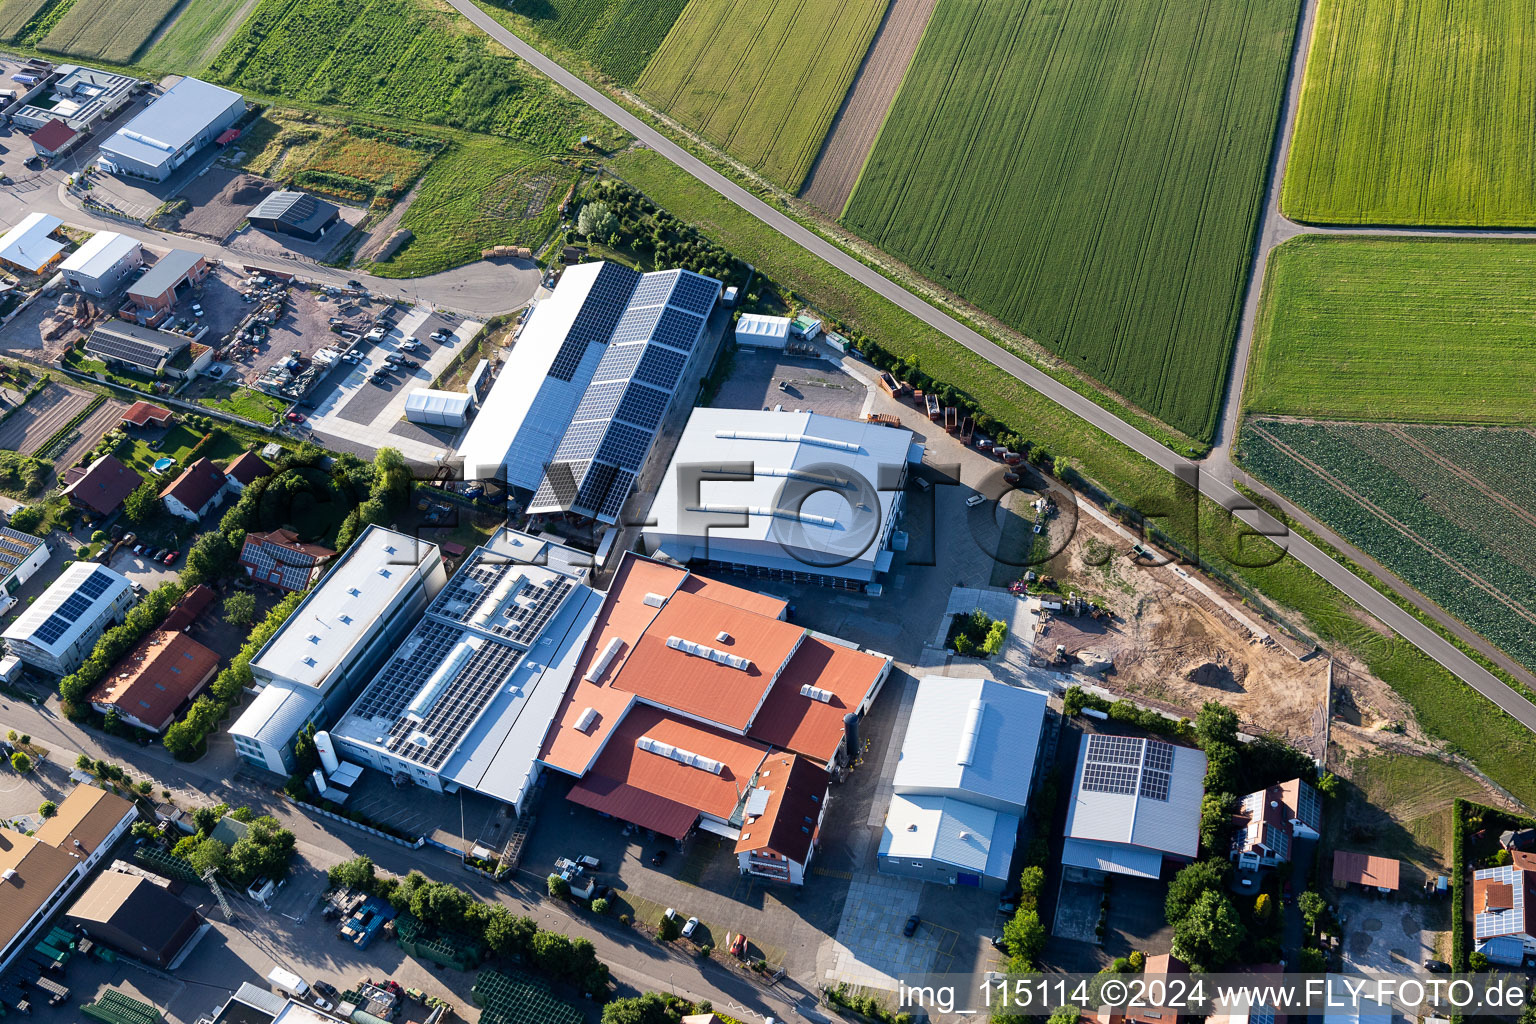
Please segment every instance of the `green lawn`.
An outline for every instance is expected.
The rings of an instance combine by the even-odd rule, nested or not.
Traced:
[[[1330,844],[1400,858],[1416,866],[1422,874],[1448,873],[1451,860],[1452,805],[1456,797],[1475,800],[1486,797],[1479,784],[1450,765],[1427,758],[1397,755],[1353,759],[1346,768],[1351,785],[1346,789],[1347,804],[1329,817]],[[1371,842],[1361,842],[1361,833],[1371,835]]]
[[[1024,4],[1009,0],[946,0],[938,5],[842,218],[848,227],[1036,341],[1164,422],[1203,441],[1211,438],[1242,304],[1269,156],[1298,10],[1297,0],[1074,0]]]
[[[143,58],[143,63],[155,67],[200,74],[215,57],[224,39],[236,29],[235,20],[254,6],[255,0],[187,0],[174,22]]]
[[[1314,222],[1525,226],[1536,224],[1536,16],[1524,0],[1321,0],[1282,195],[1282,209],[1292,218]]]
[[[794,192],[807,175],[888,4],[888,0],[800,0],[796,3],[755,0],[691,0],[636,83],[636,91],[649,102],[770,179]]]
[[[1536,292],[1536,245],[1516,241],[1420,240],[1316,236],[1295,238],[1271,253],[1246,387],[1246,407],[1250,412],[1346,419],[1501,424],[1536,423]]]
[[[463,139],[433,163],[422,180],[420,189],[399,224],[414,235],[389,261],[368,266],[369,272],[389,277],[414,277],[441,271],[478,259],[483,249],[496,244],[524,245],[535,249],[547,239],[559,220],[558,208],[577,172],[533,151],[502,140],[481,137]]]
[[[509,136],[549,153],[568,152],[586,135],[610,142],[619,135],[610,123],[532,71],[452,11],[425,0],[262,0],[208,69],[210,78],[231,86],[295,102],[345,108],[356,113]]]
[[[145,478],[160,482],[162,486],[168,484],[190,465],[192,451],[203,435],[178,422],[170,427],[162,438],[159,450],[152,450],[146,442],[135,438],[131,450],[118,458]],[[198,458],[206,457],[221,467],[247,449],[239,439],[216,427],[212,439],[197,454]],[[154,462],[163,456],[174,459],[176,463],[163,474],[155,475],[151,469]]]
[[[482,10],[518,34],[537,40],[543,49],[556,51],[565,57],[575,57],[591,65],[597,72],[629,87],[642,73],[688,0],[647,0],[641,4],[628,0],[514,0],[506,4],[476,0]]]
[[[1536,802],[1536,781],[1528,767],[1536,761],[1536,736],[1408,643],[1369,624],[1357,605],[1267,540],[1252,537],[1223,510],[1174,483],[1172,477],[980,357],[940,336],[909,314],[806,253],[650,151],[630,151],[613,162],[614,170],[670,213],[695,225],[701,233],[757,267],[759,272],[902,357],[918,357],[926,371],[972,396],[985,410],[1049,451],[1069,457],[1080,474],[1129,507],[1162,513],[1157,526],[1199,555],[1204,568],[1243,587],[1250,601],[1273,608],[1326,645],[1349,650],[1409,702],[1423,728],[1469,758],[1480,769],[1528,803]]]
[[[234,385],[221,385],[215,395],[197,398],[196,402],[200,405],[221,410],[258,423],[275,424],[287,404],[260,391]]]

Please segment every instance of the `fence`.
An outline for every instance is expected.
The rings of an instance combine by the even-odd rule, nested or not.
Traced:
[[[322,816],[410,849],[419,849],[429,841],[424,837],[419,837],[413,841],[406,840],[371,826],[360,823],[342,815],[329,811],[306,802],[287,797],[289,801],[306,812]]]

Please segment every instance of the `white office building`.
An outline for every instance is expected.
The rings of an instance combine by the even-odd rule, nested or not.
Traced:
[[[524,799],[538,777],[540,747],[562,701],[604,597],[585,584],[587,555],[508,529],[468,557],[339,723],[328,731],[338,753],[346,759],[439,792],[468,788],[510,804],[521,813]]]
[[[1018,830],[1032,791],[1040,754],[1047,703],[1046,693],[982,679],[930,676],[921,680],[898,763],[878,855],[879,871],[929,881],[1001,891],[1008,885]]]
[[[803,412],[696,408],[687,422],[642,532],[646,551],[701,568],[854,589],[865,589],[890,567],[895,551],[905,547],[906,536],[897,530],[908,465],[921,461],[922,449],[909,430]]]
[[[2,634],[9,651],[27,664],[42,671],[61,676],[74,672],[90,653],[103,630],[122,621],[135,600],[129,579],[95,562],[76,562],[68,567]]]
[[[140,241],[117,232],[103,231],[96,234],[61,263],[60,270],[68,284],[89,295],[103,297],[110,295],[123,286],[131,272],[143,264],[143,253]]]
[[[248,762],[280,774],[291,774],[293,739],[309,723],[321,724],[344,710],[447,580],[438,546],[377,525],[369,527],[335,563],[284,624],[251,661],[252,674],[261,691],[230,729],[238,754]]]

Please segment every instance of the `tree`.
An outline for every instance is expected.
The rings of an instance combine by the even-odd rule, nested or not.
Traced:
[[[1004,943],[1011,955],[1032,964],[1044,946],[1046,938],[1046,932],[1035,909],[1020,909],[1004,926],[1003,935]]]
[[[1080,1016],[1079,1009],[1073,1006],[1061,1006],[1052,1012],[1047,1020],[1047,1024],[1076,1024]]]
[[[677,1019],[670,1013],[666,997],[652,991],[639,997],[615,999],[604,1005],[600,1024],[672,1024]]]
[[[31,758],[24,752],[17,751],[11,755],[10,762],[13,769],[18,773],[25,774],[31,770],[32,764]]]
[[[262,816],[249,824],[246,834],[231,847],[225,872],[236,884],[246,884],[260,875],[276,879],[286,875],[294,846],[294,835],[269,816]]]
[[[220,810],[212,805],[200,807],[193,811],[192,817],[194,826],[200,835],[206,836],[210,834],[217,825],[222,814]]]
[[[163,509],[157,488],[152,482],[146,481],[127,496],[123,503],[124,516],[135,525],[142,525],[148,522]]]
[[[385,446],[377,450],[373,463],[373,487],[370,496],[381,500],[387,508],[398,508],[409,495],[412,473],[401,452],[397,449]]]
[[[229,861],[230,850],[222,841],[209,837],[199,840],[186,858],[200,875],[211,869],[217,872],[223,871]]]
[[[1175,925],[1185,917],[1205,892],[1214,890],[1219,891],[1225,882],[1229,868],[1225,861],[1208,860],[1195,862],[1181,869],[1169,885],[1165,900],[1165,915],[1169,924]]]
[[[609,900],[600,897],[591,901],[591,909],[595,914],[602,915],[606,914],[610,908]]]
[[[1323,973],[1326,969],[1326,956],[1320,948],[1310,946],[1302,948],[1299,952],[1297,967],[1301,973]]]
[[[42,526],[46,515],[45,508],[38,505],[31,505],[16,511],[9,517],[9,523],[11,527],[21,532],[32,533]]]
[[[1225,842],[1237,804],[1235,795],[1229,792],[1206,792],[1202,799],[1200,832],[1201,846],[1209,853],[1219,853],[1225,849]]]
[[[492,953],[501,956],[520,955],[528,950],[529,946],[538,930],[534,921],[526,916],[514,916],[505,906],[498,904],[491,907],[485,925],[485,940]]]
[[[1255,900],[1254,915],[1255,920],[1260,923],[1267,923],[1274,917],[1274,901],[1269,893],[1260,893]]]
[[[342,886],[366,892],[373,889],[376,876],[375,866],[371,858],[363,855],[333,866],[328,872],[328,879],[333,886]]]
[[[82,753],[78,755],[75,764],[76,770],[87,771],[92,771],[94,766],[93,760],[88,756]]]
[[[1326,910],[1326,904],[1323,897],[1315,890],[1309,889],[1300,894],[1297,899],[1297,906],[1303,916],[1309,934],[1315,934],[1319,923]]]
[[[568,881],[557,874],[550,874],[547,879],[547,893],[553,899],[564,900],[568,898],[570,893],[570,887]]]
[[[547,973],[560,978],[572,978],[575,964],[575,955],[572,942],[563,933],[541,930],[533,936],[529,951],[534,964]]]
[[[40,805],[38,809],[39,816],[44,819],[52,818],[57,812],[57,804],[51,800],[45,800]]]
[[[180,575],[183,582],[189,586],[221,579],[234,573],[236,569],[239,551],[227,534],[221,531],[209,531],[197,539],[187,553],[185,565]],[[252,610],[254,618],[254,599],[247,594],[237,593],[231,597],[244,597],[252,602]],[[229,602],[226,598],[225,606],[227,611]]]
[[[677,917],[669,917],[664,915],[661,919],[658,926],[658,939],[669,942],[680,936],[681,925]]]
[[[1175,925],[1173,945],[1178,956],[1203,970],[1219,969],[1235,956],[1244,937],[1245,930],[1237,911],[1223,891],[1211,889],[1203,892],[1187,914]]]
[[[577,231],[588,237],[605,238],[618,229],[619,222],[608,203],[600,201],[586,203],[578,216]]]
[[[1330,772],[1323,772],[1318,776],[1315,788],[1319,794],[1326,799],[1333,800],[1340,796],[1342,789],[1342,783],[1339,777]],[[1531,1005],[1536,1008],[1536,1002]]]
[[[155,825],[147,821],[140,820],[135,822],[131,828],[131,833],[134,838],[140,839],[148,841],[153,841],[159,837],[159,831]]]
[[[1208,748],[1213,744],[1235,745],[1237,741],[1238,723],[1235,713],[1228,707],[1213,701],[1209,701],[1203,704],[1195,720],[1196,737],[1202,748]]]

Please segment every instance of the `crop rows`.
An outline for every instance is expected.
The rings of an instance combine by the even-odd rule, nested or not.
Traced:
[[[76,0],[39,43],[40,49],[90,60],[101,60],[121,64],[131,62],[176,6],[177,0]]]
[[[1536,519],[1515,496],[1504,494],[1493,480],[1480,477],[1474,468],[1504,459],[1502,474],[1529,478],[1536,470],[1536,437],[1524,432],[1473,428],[1416,428],[1411,432],[1395,426],[1301,422],[1250,420],[1242,434],[1238,458],[1244,466],[1524,664],[1536,668]]]
[[[505,8],[488,1],[481,4],[488,13],[518,33],[530,35],[554,49],[580,56],[602,73],[629,87],[639,78],[688,0],[646,0],[643,4],[621,0],[543,0],[530,4],[509,0]]]
[[[1508,226],[1536,224],[1536,18],[1526,0],[1323,0],[1318,15],[1282,197],[1285,214],[1300,220],[1337,223]]]
[[[938,6],[843,216],[845,224],[1158,417],[1197,438],[1209,440],[1237,326],[1298,7],[1295,0],[1075,0],[1023,4],[1009,0],[946,0]]]
[[[889,0],[690,0],[635,86],[643,98],[760,173],[794,192],[810,169],[883,15]]]
[[[1300,236],[1271,253],[1245,398],[1249,412],[1347,419],[1500,424],[1536,423],[1536,362],[1530,358],[1530,340],[1536,332],[1536,245],[1523,241]]]
[[[269,95],[349,108],[357,112],[509,136],[550,152],[569,151],[583,135],[604,136],[612,132],[597,115],[527,69],[524,64],[444,14],[414,0],[263,0],[210,67],[210,74],[223,83]]]

